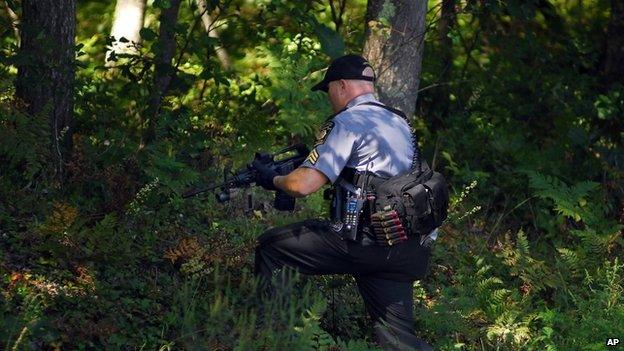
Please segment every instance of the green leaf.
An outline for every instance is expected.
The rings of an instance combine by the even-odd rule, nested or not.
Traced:
[[[220,41],[218,38],[214,38],[206,35],[199,38],[202,43],[203,44],[208,47],[215,47],[220,45]]]
[[[211,69],[206,69],[204,68],[200,73],[198,76],[199,78],[204,79],[208,79],[213,78],[214,74]]]
[[[396,8],[394,4],[390,1],[385,1],[379,14],[378,18],[379,20],[383,25],[388,27],[391,26],[391,21],[392,17],[394,17],[396,13]]]
[[[155,0],[154,3],[154,7],[156,8],[165,9],[169,9],[171,6],[171,2],[168,0]]]
[[[153,41],[157,36],[157,35],[152,29],[148,28],[142,28],[139,33],[142,39],[148,41]]]
[[[344,55],[345,49],[345,45],[343,40],[339,34],[323,24],[316,23],[314,26],[314,32],[318,37],[321,44],[322,51],[333,59]]]

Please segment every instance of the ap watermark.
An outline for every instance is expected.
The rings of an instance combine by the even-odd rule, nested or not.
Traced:
[[[606,341],[606,346],[610,346],[615,347],[619,345],[620,343],[620,339],[618,338],[608,338]]]

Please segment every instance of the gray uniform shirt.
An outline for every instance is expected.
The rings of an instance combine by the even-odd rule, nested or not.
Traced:
[[[318,134],[314,148],[301,166],[316,169],[324,174],[333,184],[336,180],[344,167],[349,167],[361,171],[369,170],[378,176],[389,177],[407,172],[410,168],[414,151],[411,139],[410,129],[405,120],[399,116],[381,107],[361,104],[368,102],[378,102],[373,94],[364,94],[353,99],[346,105],[347,109],[333,117],[330,121],[325,123]]]

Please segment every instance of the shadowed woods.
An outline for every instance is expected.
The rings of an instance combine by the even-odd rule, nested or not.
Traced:
[[[298,202],[293,213],[280,213],[271,208],[273,194],[254,187],[252,207],[247,209],[243,189],[225,204],[218,204],[211,194],[186,200],[180,196],[188,187],[221,183],[223,175],[246,165],[257,151],[273,151],[300,141],[313,146],[315,132],[331,112],[325,95],[308,91],[323,75],[330,58],[384,47],[383,54],[369,58],[378,73],[393,72],[391,81],[379,81],[382,101],[392,101],[384,92],[400,87],[401,101],[415,128],[424,158],[449,179],[451,197],[449,216],[434,246],[428,276],[413,285],[415,332],[438,350],[599,350],[624,327],[622,228],[624,221],[623,121],[624,107],[621,20],[623,11],[619,1],[427,1],[415,11],[405,11],[405,2],[391,0],[257,1],[21,1],[0,1],[0,60],[0,345],[9,350],[42,349],[376,350],[373,326],[358,295],[356,282],[347,276],[295,278],[272,302],[259,300],[252,271],[257,237],[269,229],[329,214],[320,192]],[[126,27],[118,8],[134,8]],[[372,134],[357,142],[372,143]],[[392,139],[392,132],[378,142]]]

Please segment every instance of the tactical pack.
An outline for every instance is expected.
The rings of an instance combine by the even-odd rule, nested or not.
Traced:
[[[449,201],[449,195],[446,181],[443,175],[430,169],[426,162],[422,162],[422,169],[413,169],[407,173],[386,179],[375,177],[370,180],[370,191],[374,193],[376,198],[371,214],[372,222],[385,222],[376,220],[376,218],[387,218],[391,216],[398,218],[407,235],[412,236],[426,235],[441,225],[446,218]],[[389,225],[381,226],[388,229]],[[391,224],[397,225],[400,223],[396,222]],[[393,239],[388,235],[389,240]]]

